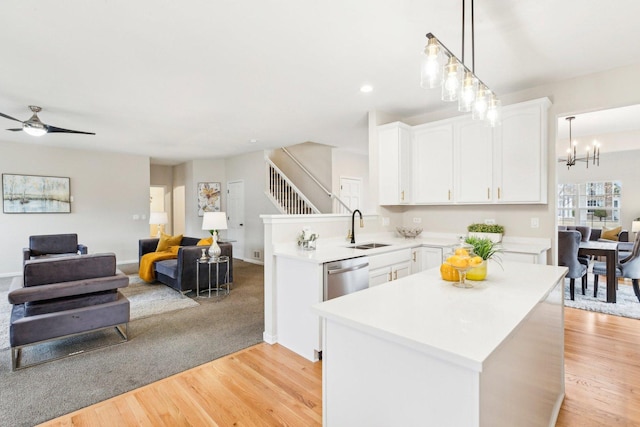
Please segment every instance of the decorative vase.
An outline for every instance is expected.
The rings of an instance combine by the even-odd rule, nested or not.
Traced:
[[[479,281],[485,280],[487,273],[487,261],[484,259],[482,263],[469,269],[466,274],[466,277],[468,280]]]
[[[317,249],[316,248],[316,241],[314,240],[304,240],[306,241],[302,241],[300,247],[304,250],[309,250],[309,251]]]

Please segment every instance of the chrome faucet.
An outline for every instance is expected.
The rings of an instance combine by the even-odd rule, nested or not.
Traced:
[[[357,209],[355,210],[354,210],[352,214],[351,231],[351,239],[350,243],[355,245],[355,229],[354,224],[355,218],[355,214],[358,213],[360,217],[360,227],[363,228],[364,226],[362,215],[362,213]]]

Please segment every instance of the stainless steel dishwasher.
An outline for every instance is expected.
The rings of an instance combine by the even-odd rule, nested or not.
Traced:
[[[369,284],[369,264],[367,255],[328,263],[324,263],[324,294],[323,298],[325,301],[334,298],[368,288]]]

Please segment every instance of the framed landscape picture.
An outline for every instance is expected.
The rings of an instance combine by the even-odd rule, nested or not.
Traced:
[[[221,184],[220,182],[199,182],[197,188],[198,216],[204,216],[204,212],[219,212],[221,208],[220,200]]]
[[[66,177],[36,176],[32,175],[2,174],[3,204],[3,213],[71,213],[70,196],[70,178]]]

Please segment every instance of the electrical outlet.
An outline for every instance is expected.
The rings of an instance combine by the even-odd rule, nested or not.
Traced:
[[[134,214],[133,217],[134,222],[135,220],[139,220],[140,219],[138,214]]]
[[[414,217],[413,219],[413,223],[414,223],[418,224],[422,222],[422,219],[419,217]]]
[[[539,228],[539,218],[535,217],[533,218],[531,218],[531,228]]]
[[[495,219],[486,219],[484,220],[485,224],[490,225],[495,225],[496,223]]]
[[[390,220],[388,217],[383,217],[382,220],[382,226],[389,226]]]

